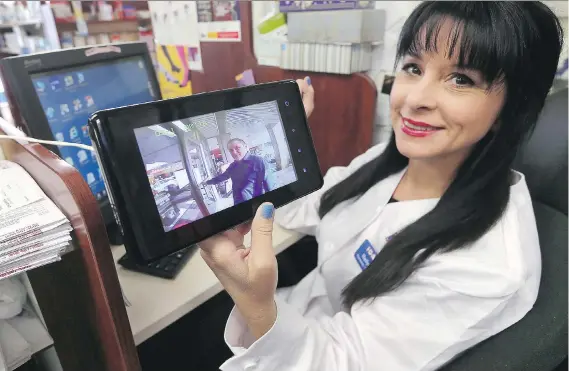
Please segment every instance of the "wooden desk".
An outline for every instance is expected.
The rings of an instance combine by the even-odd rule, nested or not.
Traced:
[[[126,308],[136,346],[148,339],[223,290],[220,283],[206,264],[196,249],[182,270],[174,280],[163,279],[140,273],[126,270],[115,262],[125,253],[125,246],[114,246],[112,251],[121,287],[131,306]],[[278,254],[299,240],[303,235],[299,233],[286,230],[275,224],[273,239],[275,251]],[[251,236],[247,235],[245,245],[249,245]]]

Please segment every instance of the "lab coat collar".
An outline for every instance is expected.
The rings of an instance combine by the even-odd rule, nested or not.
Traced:
[[[401,171],[390,176],[375,185],[366,192],[359,198],[343,206],[338,207],[338,214],[332,212],[330,216],[336,220],[327,222],[327,228],[333,225],[334,230],[342,232],[335,233],[334,244],[334,248],[330,249],[326,249],[328,254],[322,258],[321,262],[325,261],[339,247],[347,245],[349,241],[358,235],[374,221],[381,213],[387,204],[396,189],[407,169],[407,167]],[[351,217],[338,217],[344,213],[351,215]]]
[[[407,166],[403,170],[388,177],[375,185],[357,200],[339,205],[328,215],[335,220],[327,220],[326,227],[330,231],[335,231],[334,235],[333,248],[325,249],[321,249],[327,253],[318,259],[320,264],[327,260],[340,246],[346,246],[349,241],[357,236],[375,220],[379,217],[389,201],[407,170]],[[514,171],[517,181],[512,185],[514,192],[517,188],[516,185],[520,183],[520,177],[525,186],[523,175]]]

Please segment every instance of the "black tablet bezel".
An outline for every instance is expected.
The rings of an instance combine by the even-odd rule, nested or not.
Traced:
[[[268,201],[279,207],[321,188],[323,180],[298,86],[294,80],[277,82],[224,90],[100,111],[93,114],[89,122],[93,142],[98,148],[102,168],[108,177],[107,181],[115,197],[115,206],[125,237],[125,246],[129,255],[135,259],[147,262],[160,258],[252,218],[258,206],[263,202]],[[246,106],[271,101],[277,102],[297,176],[297,181],[264,194],[171,231],[165,233],[151,190],[133,129]]]

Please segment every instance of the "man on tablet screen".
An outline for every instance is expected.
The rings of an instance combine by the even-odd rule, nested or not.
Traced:
[[[233,138],[228,143],[227,147],[234,160],[224,172],[215,177],[204,182],[204,184],[211,185],[216,184],[231,179],[232,183],[232,190],[234,205],[251,199],[273,189],[273,184],[267,164],[263,158],[250,153],[246,142],[239,138]]]

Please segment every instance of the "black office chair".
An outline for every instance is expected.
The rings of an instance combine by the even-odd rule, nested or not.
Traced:
[[[533,135],[516,160],[514,168],[525,174],[533,202],[542,255],[542,276],[538,297],[534,307],[521,321],[493,337],[468,350],[452,362],[443,367],[440,371],[547,371],[567,369],[568,301],[567,261],[568,257],[568,122],[568,90],[564,89],[549,96]]]

